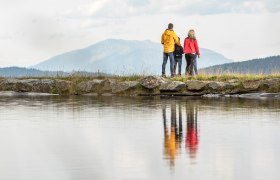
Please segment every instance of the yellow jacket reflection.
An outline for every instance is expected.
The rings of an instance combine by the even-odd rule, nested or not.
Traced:
[[[171,129],[170,133],[166,132],[165,135],[164,142],[165,140],[165,155],[170,159],[171,165],[174,165],[176,155],[179,147],[177,142],[176,141],[176,136],[175,129],[174,127],[172,128]]]
[[[176,104],[174,103],[175,104],[171,104],[171,126],[166,125],[166,108],[163,109],[164,130],[164,151],[165,157],[169,159],[170,161],[171,166],[173,166],[175,164],[175,160],[176,156],[177,155],[179,150],[182,137],[182,121],[181,112],[181,108],[179,105],[179,121],[177,125],[176,110]],[[169,128],[169,127],[170,127],[170,131]],[[179,125],[179,129],[178,127]]]

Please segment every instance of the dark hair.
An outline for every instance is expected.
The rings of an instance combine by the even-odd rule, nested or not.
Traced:
[[[168,29],[173,29],[173,24],[171,23],[168,24]]]

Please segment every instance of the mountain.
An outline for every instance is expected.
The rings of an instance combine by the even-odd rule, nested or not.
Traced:
[[[54,74],[46,71],[42,71],[35,69],[31,69],[19,67],[3,67],[5,68],[0,68],[0,77],[24,77],[37,76],[52,75]]]
[[[70,73],[59,71],[43,71],[35,69],[32,69],[20,67],[6,67],[4,68],[0,68],[0,77],[44,77],[63,76],[69,76],[75,74],[77,74],[87,76],[109,76],[109,74],[99,73],[95,73],[78,71],[74,71]]]
[[[267,74],[280,73],[280,56],[272,56],[270,57],[262,58],[245,61],[232,63],[225,64],[221,65],[218,65],[202,69],[203,72],[207,74],[212,74],[231,73],[251,74]]]
[[[148,40],[144,41],[123,40],[117,39],[108,39],[85,48],[64,53],[51,58],[31,67],[33,68],[43,70],[53,70],[57,71],[60,70],[69,72],[75,70],[93,72],[103,72],[113,74],[161,74],[162,54],[162,44],[152,42]],[[198,61],[198,67],[201,68],[219,64],[233,62],[222,55],[208,49],[201,48],[201,57]],[[183,58],[183,67],[185,67],[185,61]],[[169,69],[167,66],[167,73]]]

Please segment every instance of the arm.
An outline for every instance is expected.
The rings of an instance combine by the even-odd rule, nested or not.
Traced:
[[[179,39],[175,32],[174,31],[174,36],[173,36],[175,44],[178,44],[176,45],[181,46]]]
[[[198,46],[197,40],[195,40],[195,49],[198,56],[199,59],[200,57],[200,52]]]
[[[164,36],[163,38],[164,34],[162,34],[161,39],[161,44],[164,44],[164,39],[163,41]]]
[[[187,53],[185,51],[187,44],[187,37],[184,41],[184,45],[183,50],[184,48],[184,53]]]
[[[181,55],[184,54],[184,50],[182,46],[180,46],[180,53]]]

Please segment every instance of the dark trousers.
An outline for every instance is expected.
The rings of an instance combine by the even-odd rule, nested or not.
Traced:
[[[173,52],[169,52],[171,53],[163,53],[163,58],[162,71],[162,75],[165,75],[165,70],[168,58],[169,56],[170,62],[170,73],[172,77],[174,74],[174,57]]]
[[[197,64],[197,59],[198,55],[196,53],[194,60],[194,74],[197,75],[198,75]]]
[[[175,56],[174,67],[174,74],[176,74],[177,65],[178,63],[178,75],[181,75],[181,71],[182,61],[182,56],[177,56],[176,58]]]
[[[187,63],[185,74],[188,75],[192,76],[193,75],[194,65],[195,54],[185,54],[186,63]]]

